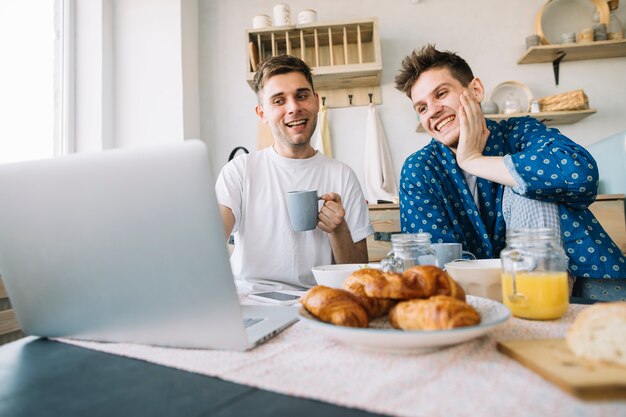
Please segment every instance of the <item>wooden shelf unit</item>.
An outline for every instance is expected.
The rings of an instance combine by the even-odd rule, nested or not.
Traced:
[[[322,97],[324,90],[345,90],[346,103],[348,103],[347,95],[352,95],[353,101],[352,105],[361,105],[368,104],[372,93],[372,102],[380,104],[380,82],[382,70],[382,62],[378,22],[376,18],[357,21],[307,24],[246,30],[246,42],[248,46],[248,55],[246,59],[248,84],[252,86],[255,71],[252,61],[262,62],[269,57],[284,54],[288,54],[300,57],[312,68],[315,87]],[[326,103],[330,107],[340,107],[331,103]]]
[[[606,41],[597,41],[588,43],[545,45],[534,46],[525,51],[524,55],[518,60],[517,64],[527,64],[553,62],[562,54],[566,53],[561,62],[569,61],[621,57],[626,57],[626,40],[608,40]]]
[[[493,120],[498,121],[514,117],[532,116],[545,124],[550,126],[555,125],[560,125],[577,123],[579,121],[596,113],[597,109],[587,109],[583,110],[563,111],[531,113],[497,114],[489,114],[484,116],[487,118]],[[418,123],[417,132],[426,132],[422,126],[421,123]]]

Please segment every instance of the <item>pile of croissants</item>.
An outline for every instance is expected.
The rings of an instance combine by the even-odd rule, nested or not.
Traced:
[[[430,265],[421,265],[409,268],[402,273],[384,272],[378,269],[364,268],[354,272],[343,282],[343,289],[320,286],[316,286],[308,290],[301,300],[302,306],[311,314],[321,321],[342,326],[365,328],[370,326],[370,321],[388,315],[389,322],[395,329],[410,330],[441,330],[480,324],[480,316],[474,308],[465,302],[465,293],[461,286],[440,268]]]

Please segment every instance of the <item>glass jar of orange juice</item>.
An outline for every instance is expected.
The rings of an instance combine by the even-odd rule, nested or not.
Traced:
[[[529,319],[544,320],[556,319],[562,316],[568,309],[569,299],[568,274],[567,270],[568,258],[558,242],[558,237],[555,229],[547,228],[540,229],[513,229],[507,230],[507,247],[501,252],[502,270],[502,290],[504,303],[516,317]]]

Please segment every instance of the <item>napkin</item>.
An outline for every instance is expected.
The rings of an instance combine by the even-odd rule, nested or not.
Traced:
[[[326,105],[321,105],[320,110],[318,116],[318,131],[314,148],[323,154],[331,158],[333,157],[331,143],[330,131],[328,121],[328,109]]]
[[[366,126],[365,155],[364,167],[365,173],[366,198],[371,203],[375,203],[379,200],[384,200],[397,202],[398,198],[398,186],[385,134],[380,120],[374,104],[369,104]]]

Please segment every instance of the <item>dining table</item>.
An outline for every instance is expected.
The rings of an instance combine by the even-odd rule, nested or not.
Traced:
[[[0,416],[94,416],[105,415],[128,416],[225,416],[229,415],[282,416],[370,416],[374,415],[447,417],[452,416],[626,416],[626,397],[586,400],[566,391],[497,349],[498,342],[514,340],[562,339],[578,313],[590,306],[571,303],[565,316],[557,320],[539,321],[510,317],[484,334],[451,346],[400,352],[383,348],[369,349],[332,337],[301,320],[261,345],[244,352],[152,346],[128,343],[107,343],[61,338],[45,339],[30,336],[0,347]]]

